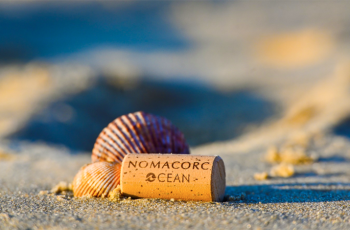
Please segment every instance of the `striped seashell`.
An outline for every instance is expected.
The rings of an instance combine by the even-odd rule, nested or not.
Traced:
[[[182,133],[168,120],[164,118],[142,112],[136,112],[121,116],[112,122],[101,132],[96,141],[92,153],[92,162],[104,161],[117,162],[121,163],[126,155],[130,153],[164,153],[189,154],[189,148]]]
[[[72,184],[73,188],[73,192],[75,197],[107,197],[109,193],[115,189],[120,183],[120,176],[121,166],[119,163],[101,162],[96,162],[82,167],[75,177]]]

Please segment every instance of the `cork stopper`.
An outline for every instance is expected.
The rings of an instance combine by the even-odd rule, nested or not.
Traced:
[[[223,201],[226,185],[225,176],[225,168],[223,160],[218,156],[198,156],[178,154],[128,154],[124,159],[121,170],[121,191],[123,195],[138,198],[155,198],[183,200],[212,201]]]

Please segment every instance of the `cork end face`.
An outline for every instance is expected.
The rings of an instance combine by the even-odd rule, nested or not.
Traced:
[[[224,199],[225,192],[226,186],[226,179],[225,166],[223,161],[221,157],[217,156],[214,161],[212,170],[211,185],[212,200],[218,202],[222,202]]]

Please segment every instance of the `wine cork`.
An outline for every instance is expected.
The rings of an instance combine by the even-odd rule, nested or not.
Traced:
[[[208,201],[222,201],[224,197],[226,185],[225,176],[225,168],[223,160],[218,156],[198,156],[179,154],[128,154],[124,159],[121,170],[121,191],[124,196],[128,196],[136,198],[155,198],[183,200]]]

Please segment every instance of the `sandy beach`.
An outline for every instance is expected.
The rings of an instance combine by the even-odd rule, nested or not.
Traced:
[[[327,135],[310,148],[318,153],[318,161],[310,165],[296,166],[296,174],[290,178],[275,178],[260,182],[255,180],[253,176],[255,172],[269,171],[271,166],[267,163],[261,160],[265,153],[264,149],[232,154],[222,149],[219,154],[224,160],[227,171],[227,184],[226,195],[233,196],[235,200],[222,202],[197,202],[173,201],[153,199],[126,199],[119,202],[114,202],[104,198],[73,198],[69,196],[39,193],[44,190],[50,190],[60,181],[71,181],[78,169],[90,160],[89,155],[70,155],[63,149],[53,149],[44,145],[37,145],[25,144],[20,153],[11,154],[9,159],[1,161],[1,169],[0,173],[1,183],[1,214],[0,218],[2,229],[71,229],[72,227],[80,229],[108,229],[112,228],[133,229],[226,229],[230,228],[267,229],[347,229],[350,225],[350,189],[349,176],[350,142],[346,139]],[[202,154],[200,150],[194,149],[195,154]]]
[[[0,41],[0,229],[257,229],[350,229],[350,26],[349,3],[342,1],[302,2],[255,2],[149,3],[116,3],[108,2],[76,4],[34,1],[23,5],[15,3],[1,3],[0,12]],[[61,182],[69,184],[82,166],[91,162],[91,150],[99,133],[114,119],[124,114],[143,111],[166,117],[183,132],[193,155],[219,155],[224,160],[226,171],[226,189],[224,202],[204,202],[152,199],[130,199],[126,196],[117,202],[105,198],[75,198],[71,191],[53,193],[52,189]]]

